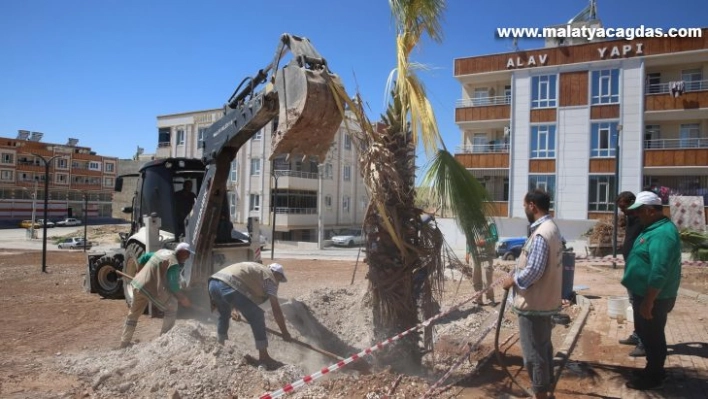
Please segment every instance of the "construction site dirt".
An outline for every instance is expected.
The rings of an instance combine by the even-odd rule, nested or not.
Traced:
[[[123,300],[106,300],[83,291],[84,253],[77,251],[49,251],[47,273],[41,273],[41,251],[0,250],[0,398],[256,398],[337,362],[330,357],[269,335],[269,354],[286,365],[270,372],[248,364],[243,356],[256,354],[250,329],[246,324],[233,322],[225,346],[217,344],[215,314],[183,315],[171,331],[159,337],[161,319],[142,316],[134,338],[140,342],[126,349],[117,349],[127,309]],[[619,282],[622,270],[599,264],[577,263],[574,284],[588,286],[578,293],[589,299],[590,311],[584,313],[578,304],[564,309],[571,319],[570,326],[556,325],[553,331],[554,349],[571,343],[567,358],[559,360],[560,373],[555,392],[556,398],[708,397],[708,330],[706,326],[706,268],[684,267],[686,287],[666,325],[670,351],[667,362],[670,377],[663,390],[646,394],[623,387],[633,368],[643,368],[645,359],[626,356],[632,348],[617,343],[632,331],[632,323],[607,317],[607,298],[625,293]],[[372,367],[369,374],[345,367],[287,395],[296,398],[412,398],[428,396],[441,398],[526,397],[525,391],[512,383],[494,357],[494,324],[499,306],[478,306],[469,302],[434,325],[435,350],[425,355],[422,370],[402,375],[387,368]],[[372,340],[371,313],[367,299],[366,264],[349,261],[275,259],[285,266],[288,280],[278,291],[292,337],[345,358],[377,343]],[[526,387],[530,382],[522,366],[515,316],[508,311],[500,332],[502,357],[510,372]],[[467,300],[473,293],[470,283],[454,270],[449,274],[442,309]],[[428,391],[456,362],[462,364],[433,392]],[[471,342],[480,344],[466,357]],[[573,327],[587,313],[582,328]],[[270,327],[276,327],[269,314],[266,319]],[[496,290],[497,301],[501,300],[502,290]],[[497,277],[504,275],[500,266]]]

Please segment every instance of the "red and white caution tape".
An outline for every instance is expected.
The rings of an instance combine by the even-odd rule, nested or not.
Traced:
[[[466,300],[450,308],[444,312],[440,313],[421,323],[409,329],[383,341],[350,357],[340,361],[312,374],[285,386],[279,390],[261,395],[259,399],[274,399],[282,396],[318,379],[331,372],[340,370],[347,365],[387,346],[399,340],[412,332],[427,326],[458,309],[461,306],[471,301],[481,297],[486,291],[502,284],[507,276],[502,277],[493,283],[485,290],[477,292]]]

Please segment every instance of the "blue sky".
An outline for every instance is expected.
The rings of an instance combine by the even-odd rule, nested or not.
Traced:
[[[395,33],[387,0],[313,2],[309,1],[262,1],[240,0],[223,1],[101,0],[25,0],[3,2],[0,8],[0,136],[14,138],[18,129],[44,132],[43,141],[63,143],[71,136],[103,155],[130,158],[138,145],[153,153],[157,144],[156,115],[220,108],[242,79],[255,73],[272,59],[280,34],[285,32],[308,37],[344,82],[350,94],[358,89],[369,105],[372,120],[384,111],[385,82],[395,63]],[[433,68],[422,75],[447,147],[453,151],[460,142],[460,133],[454,121],[454,103],[461,97],[459,85],[452,75],[453,58],[511,51],[511,41],[495,39],[495,27],[536,27],[564,23],[587,5],[587,0],[499,1],[454,0],[448,3],[443,23],[444,41],[440,44],[427,42],[414,53],[414,59]],[[699,27],[707,25],[708,1],[675,0],[668,3],[657,0],[598,0],[598,14],[606,27],[646,26],[657,27]],[[543,46],[539,41],[522,40],[519,44],[523,50]]]

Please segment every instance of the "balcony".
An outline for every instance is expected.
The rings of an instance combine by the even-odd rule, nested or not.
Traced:
[[[687,138],[685,139],[667,139],[645,140],[644,145],[644,167],[706,167],[708,164],[708,138]]]
[[[708,80],[683,82],[684,90],[679,96],[674,96],[675,82],[648,85],[646,89],[645,110],[655,115],[648,116],[648,119],[655,120],[680,118],[681,119],[698,119],[705,116],[705,112],[699,111],[708,107]],[[660,111],[674,111],[676,110],[684,111],[686,113],[679,116],[674,112],[670,112],[669,115],[663,115]]]
[[[456,104],[455,119],[456,123],[475,122],[485,121],[483,122],[497,121],[497,123],[485,124],[491,126],[507,124],[510,117],[510,110],[511,96],[497,96],[492,97],[469,98],[458,100]]]
[[[278,189],[287,189],[310,190],[317,191],[319,182],[318,179],[318,173],[287,170],[276,170],[275,172],[278,177]]]
[[[665,82],[667,83],[662,83],[647,85],[645,90],[645,94],[666,94],[672,92],[672,82]],[[684,92],[708,91],[708,80],[702,80],[700,81],[693,81],[683,82],[684,86]]]
[[[491,142],[484,144],[463,145],[457,147],[457,153],[473,154],[488,153],[509,153],[509,143],[497,142],[491,141]]]
[[[318,217],[316,208],[298,208],[276,207],[276,226],[287,226],[291,228],[299,226],[305,226],[309,227],[316,226]]]

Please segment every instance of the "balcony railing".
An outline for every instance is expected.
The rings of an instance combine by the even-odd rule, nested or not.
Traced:
[[[317,209],[315,208],[300,208],[280,207],[276,207],[275,211],[279,214],[317,214]]]
[[[708,138],[687,138],[683,139],[666,139],[644,140],[644,149],[685,149],[708,148]]]
[[[279,177],[295,177],[309,179],[317,179],[318,177],[318,173],[287,170],[274,170],[275,174]]]
[[[485,106],[500,105],[507,105],[511,103],[511,96],[496,96],[492,97],[468,98],[457,100],[456,107],[460,108],[465,107]]]
[[[159,142],[158,145],[159,148],[170,147],[171,145],[171,143],[169,142]]]
[[[486,144],[465,145],[457,147],[458,153],[509,153],[509,143],[499,143],[491,142]]]
[[[667,81],[666,83],[662,83],[647,85],[645,94],[666,94],[672,92],[672,83]],[[684,81],[684,92],[692,92],[708,90],[708,80],[703,80],[699,81]]]

